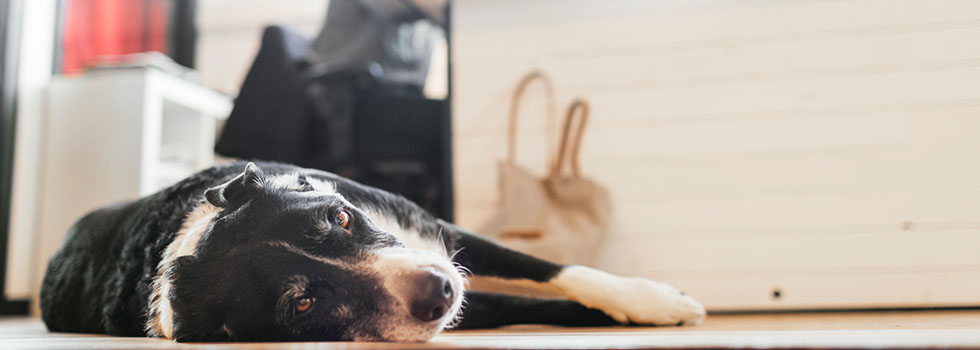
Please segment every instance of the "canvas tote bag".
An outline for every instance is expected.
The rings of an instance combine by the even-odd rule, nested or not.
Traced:
[[[597,183],[583,176],[579,160],[582,139],[589,115],[589,105],[583,99],[576,99],[568,106],[559,138],[558,146],[551,157],[550,166],[544,178],[537,177],[515,163],[517,149],[516,140],[519,104],[528,84],[535,80],[542,80],[548,89],[550,103],[554,101],[550,80],[541,72],[532,72],[524,77],[518,84],[513,93],[509,110],[507,152],[506,159],[499,163],[499,199],[497,211],[480,231],[506,247],[557,263],[594,265],[603,239],[609,229],[611,206],[607,191]]]

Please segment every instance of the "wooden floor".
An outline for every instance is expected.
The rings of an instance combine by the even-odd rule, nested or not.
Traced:
[[[496,348],[519,349],[564,348],[617,348],[621,349],[652,348],[882,348],[920,349],[925,348],[959,348],[980,349],[980,311],[937,311],[731,315],[711,315],[701,327],[653,328],[627,327],[574,329],[533,326],[524,326],[493,330],[447,332],[425,344],[339,343],[295,343],[181,344],[159,339],[127,338],[92,335],[48,333],[39,320],[26,318],[0,318],[0,349],[149,349],[153,348],[184,349],[268,349],[275,348],[304,349],[431,348]]]

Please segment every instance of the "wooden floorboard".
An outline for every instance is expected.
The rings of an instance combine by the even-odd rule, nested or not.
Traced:
[[[96,335],[49,333],[38,319],[27,318],[0,318],[0,349],[281,349],[418,349],[441,348],[472,349],[484,348],[529,349],[563,348],[592,349],[613,348],[622,349],[667,348],[700,349],[713,348],[750,349],[791,348],[820,349],[872,349],[902,349],[945,348],[980,349],[980,310],[974,311],[934,311],[721,315],[711,315],[702,326],[651,328],[647,327],[563,328],[536,326],[522,326],[491,330],[446,332],[427,343],[414,344],[342,343],[247,343],[225,344],[181,344],[158,339],[111,337]]]

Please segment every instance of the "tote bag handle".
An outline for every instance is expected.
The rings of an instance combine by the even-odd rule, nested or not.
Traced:
[[[549,176],[555,177],[559,177],[567,160],[570,167],[572,178],[581,178],[581,169],[579,160],[579,156],[583,135],[589,118],[590,110],[588,102],[581,98],[575,98],[567,108],[557,151],[553,158]]]
[[[548,120],[553,120],[555,113],[555,92],[553,84],[550,78],[542,71],[536,70],[530,72],[523,76],[514,89],[511,97],[508,122],[508,134],[506,162],[509,164],[515,164],[516,160],[517,134],[517,126],[519,106],[527,87],[534,81],[539,80],[544,86],[546,95],[547,111],[546,111]]]

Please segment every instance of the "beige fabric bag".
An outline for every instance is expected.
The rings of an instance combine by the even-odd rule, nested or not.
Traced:
[[[558,263],[594,265],[603,238],[608,231],[611,206],[607,191],[596,183],[582,176],[579,161],[579,152],[589,113],[588,103],[581,99],[576,99],[568,107],[556,151],[552,156],[549,170],[544,178],[540,179],[515,163],[518,106],[527,84],[539,79],[547,86],[551,105],[554,101],[550,80],[541,72],[532,72],[524,77],[516,87],[511,101],[508,130],[507,158],[499,164],[499,206],[496,213],[480,232],[485,234],[507,247]]]

